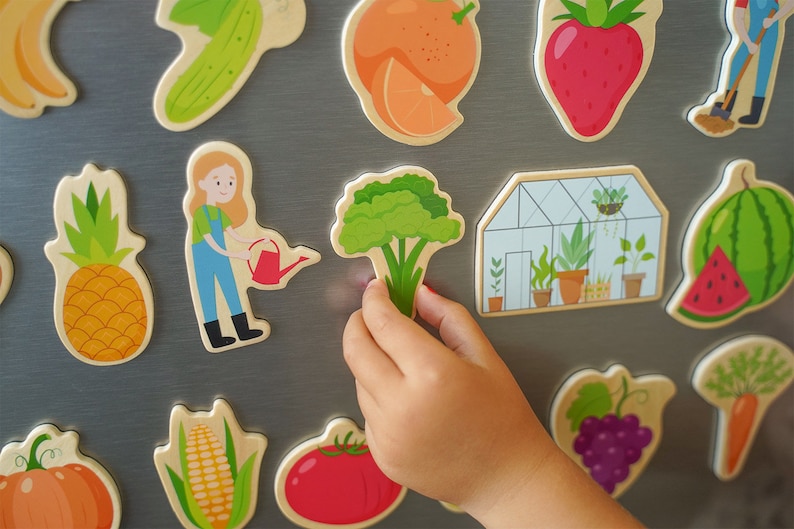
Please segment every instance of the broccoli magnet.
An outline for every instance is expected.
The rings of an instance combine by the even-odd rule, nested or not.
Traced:
[[[414,298],[418,287],[422,282],[428,262],[435,252],[460,240],[464,233],[464,218],[452,209],[450,196],[439,189],[437,179],[428,170],[415,166],[401,166],[384,173],[367,173],[346,185],[344,194],[336,206],[336,220],[331,230],[331,242],[337,254],[345,258],[366,256],[371,259],[377,277],[385,280],[392,300],[401,312],[411,317],[415,316]]]

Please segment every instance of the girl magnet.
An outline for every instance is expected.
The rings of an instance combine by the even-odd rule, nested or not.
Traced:
[[[479,67],[481,52],[480,34],[474,18],[479,10],[479,0],[360,0],[345,23],[343,35],[343,66],[349,82],[359,98],[363,111],[372,124],[382,133],[393,140],[410,145],[428,145],[440,142],[464,122],[457,106],[473,84]]]
[[[545,96],[566,132],[572,137],[584,142],[596,141],[607,135],[616,125],[629,101],[643,80],[650,65],[655,45],[656,23],[662,12],[662,0],[589,0],[582,5],[569,0],[541,0],[538,15],[539,24],[534,54],[534,62],[537,79]]]
[[[666,306],[667,313],[678,321],[692,327],[707,329],[727,325],[747,313],[759,310],[773,302],[788,288],[794,278],[794,195],[786,189],[771,182],[757,179],[755,164],[749,160],[739,159],[728,164],[718,187],[698,209],[686,232],[683,251],[684,278]]]
[[[394,482],[379,469],[368,448],[364,433],[352,419],[342,417],[331,420],[321,435],[307,440],[294,447],[283,459],[276,472],[275,487],[276,500],[283,514],[295,525],[309,529],[361,529],[375,524],[384,519],[398,507],[407,493],[407,489]]]
[[[0,108],[9,115],[21,118],[36,118],[42,114],[46,106],[70,106],[75,100],[78,94],[74,83],[63,73],[54,60],[51,49],[51,27],[58,13],[69,0],[6,0],[0,3]]]
[[[161,27],[177,34],[182,41],[183,50],[161,78],[154,96],[154,113],[161,125],[170,130],[183,131],[192,129],[208,120],[223,108],[241,89],[266,51],[290,45],[302,34],[305,25],[306,11],[304,0],[240,0],[207,2],[203,0],[160,0],[155,21]]]
[[[653,456],[661,440],[663,409],[676,392],[675,384],[668,378],[661,375],[650,375],[635,377],[622,365],[615,364],[604,372],[590,369],[580,370],[567,379],[555,395],[551,409],[551,433],[556,443],[608,493],[617,498],[636,481]]]
[[[384,173],[366,173],[346,185],[343,195],[336,204],[336,219],[331,230],[331,242],[337,254],[346,258],[366,256],[372,261],[377,277],[385,280],[391,299],[403,314],[413,318],[415,314],[414,298],[418,288],[422,283],[429,260],[438,250],[456,243],[464,236],[464,218],[452,209],[450,196],[439,189],[436,177],[426,169],[415,166],[400,166]]]
[[[126,362],[138,356],[148,345],[153,330],[154,304],[150,281],[136,259],[146,241],[128,228],[126,187],[120,174],[113,170],[102,170],[88,163],[80,175],[64,177],[57,187],[54,200],[54,216],[58,237],[45,245],[44,251],[52,265],[56,276],[54,315],[56,330],[65,347],[79,360],[94,365],[112,365]]]
[[[9,253],[4,247],[0,246],[0,305],[4,301],[10,289],[13,279],[14,272],[13,261]]]
[[[770,404],[791,384],[794,377],[794,352],[782,342],[766,336],[756,335],[747,335],[726,342],[707,354],[696,366],[692,378],[692,384],[696,392],[718,410],[712,465],[715,475],[723,481],[734,479],[742,470],[761,423]]]
[[[41,424],[32,430],[25,440],[6,444],[0,453],[0,522],[3,527],[17,527],[56,528],[73,527],[104,529],[119,528],[121,519],[121,503],[118,487],[108,471],[98,462],[82,453],[79,448],[79,435],[73,431],[63,431],[51,424]]]
[[[246,526],[255,513],[261,464],[268,442],[263,434],[244,431],[240,426],[228,402],[222,399],[215,399],[211,410],[194,412],[182,405],[175,406],[170,414],[169,443],[154,450],[154,463],[170,503],[182,526],[188,529],[238,529]]]
[[[727,0],[725,19],[731,38],[730,43],[723,56],[717,89],[711,93],[703,104],[693,107],[686,116],[689,123],[703,134],[712,137],[724,137],[741,128],[760,128],[768,115],[785,34],[785,22],[794,10],[794,3],[769,0]]]
[[[215,141],[200,146],[190,157],[187,167],[188,192],[183,203],[183,211],[188,224],[185,253],[193,303],[205,348],[211,352],[219,352],[263,341],[269,336],[270,328],[267,320],[254,318],[246,291],[249,287],[265,290],[282,289],[300,270],[321,260],[319,253],[304,246],[292,248],[277,231],[257,225],[256,208],[251,191],[253,171],[250,159],[240,148],[230,143]]]

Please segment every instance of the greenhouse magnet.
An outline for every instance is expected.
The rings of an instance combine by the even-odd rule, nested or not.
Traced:
[[[560,388],[554,398],[551,409],[551,434],[560,448],[598,483],[608,493],[617,498],[636,481],[654,455],[662,436],[662,416],[664,408],[675,393],[676,387],[669,378],[659,375],[633,377],[624,366],[617,364],[602,372],[589,368],[573,374]]]
[[[477,228],[475,275],[478,312],[485,316],[500,316],[595,307],[656,300],[661,296],[668,222],[668,212],[637,167],[631,165],[577,170],[522,173],[513,175],[483,216]]]
[[[150,281],[136,259],[146,241],[128,228],[126,187],[120,174],[113,170],[101,170],[89,163],[79,176],[65,176],[57,187],[54,200],[54,216],[58,237],[46,244],[44,249],[56,275],[54,318],[59,337],[70,353],[81,361],[94,365],[109,365],[127,362],[141,353],[148,344],[152,333],[154,317],[154,304]]]
[[[119,528],[121,519],[121,503],[118,487],[108,471],[98,462],[82,453],[79,448],[79,435],[73,431],[63,431],[51,424],[40,424],[23,441],[6,444],[0,452],[0,510],[4,527],[54,527]]]
[[[191,0],[160,0],[156,17],[157,25],[177,34],[183,42],[182,52],[163,75],[157,87],[154,98],[154,112],[157,119],[165,128],[175,131],[189,130],[205,122],[222,109],[241,89],[266,51],[290,45],[297,40],[303,31],[306,19],[305,0],[242,0],[234,2],[210,2]]]
[[[10,289],[13,280],[14,272],[13,261],[9,253],[4,247],[0,246],[0,305],[4,301]]]
[[[692,377],[692,385],[699,395],[719,410],[712,464],[715,475],[722,480],[731,480],[741,472],[761,423],[769,406],[791,384],[794,377],[794,352],[784,344],[769,337],[757,335],[748,335],[728,341],[710,352],[697,364]]]
[[[331,230],[331,242],[337,254],[347,258],[366,256],[372,261],[377,277],[385,280],[392,300],[402,313],[413,318],[415,314],[415,295],[424,278],[428,262],[435,252],[460,240],[464,233],[464,218],[451,208],[451,197],[439,189],[437,179],[424,168],[413,166],[401,166],[384,173],[367,173],[347,184],[342,197],[336,204],[336,220]]]

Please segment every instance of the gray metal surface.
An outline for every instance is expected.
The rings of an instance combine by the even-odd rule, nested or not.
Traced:
[[[793,346],[794,292],[790,291],[771,306],[717,331],[685,328],[667,316],[662,307],[681,277],[680,252],[686,225],[699,204],[714,189],[727,162],[740,157],[756,161],[759,177],[794,188],[792,145],[794,134],[794,36],[785,43],[771,111],[762,130],[744,130],[720,140],[705,138],[683,119],[688,108],[703,101],[716,82],[719,60],[728,40],[723,17],[724,1],[666,1],[658,27],[656,52],[648,74],[613,131],[601,141],[586,145],[566,136],[541,94],[530,63],[536,28],[537,1],[487,0],[477,18],[484,48],[478,78],[460,106],[466,122],[444,141],[429,147],[408,147],[386,138],[368,123],[343,73],[341,59],[341,29],[355,1],[308,0],[308,26],[295,45],[268,52],[234,101],[205,124],[185,133],[168,132],[155,121],[151,108],[155,84],[181,48],[176,36],[154,25],[155,0],[86,1],[67,4],[53,27],[53,47],[61,66],[78,85],[79,97],[72,107],[49,109],[37,120],[19,120],[0,113],[0,241],[13,255],[17,274],[9,296],[0,308],[0,443],[22,439],[38,423],[49,421],[80,433],[83,449],[108,466],[119,484],[123,502],[123,527],[177,527],[151,459],[154,447],[167,441],[169,411],[176,402],[206,410],[217,395],[228,398],[244,428],[265,432],[270,441],[263,465],[258,506],[250,527],[288,527],[272,496],[274,474],[279,461],[293,445],[320,432],[329,419],[344,414],[360,421],[352,378],[342,360],[340,341],[347,315],[357,307],[362,282],[370,273],[368,261],[337,258],[328,241],[334,205],[346,182],[367,171],[381,171],[406,162],[432,170],[469,225],[464,241],[435,255],[426,279],[435,289],[474,310],[474,230],[480,216],[510,175],[518,171],[627,164],[639,166],[671,213],[664,296],[660,302],[567,312],[479,320],[514,373],[544,423],[554,391],[572,370],[621,362],[636,374],[658,372],[673,378],[679,392],[666,410],[664,439],[646,471],[621,502],[653,527],[792,526],[794,395],[791,390],[772,407],[743,473],[734,483],[723,484],[710,472],[709,461],[714,410],[688,386],[692,365],[710,347],[745,332],[765,333]],[[194,148],[208,140],[230,140],[250,154],[255,176],[253,188],[260,223],[279,229],[290,242],[320,250],[324,260],[300,273],[285,290],[249,294],[256,314],[271,321],[273,336],[260,344],[213,356],[203,349],[191,305],[183,248],[186,227],[181,208],[186,160]],[[86,162],[117,169],[127,181],[131,227],[148,240],[139,260],[151,278],[156,304],[154,333],[148,348],[136,359],[118,367],[93,367],[75,360],[60,343],[53,324],[54,273],[42,250],[55,235],[51,200],[60,177],[78,174]],[[381,527],[460,527],[477,525],[469,517],[449,513],[436,503],[413,493]]]

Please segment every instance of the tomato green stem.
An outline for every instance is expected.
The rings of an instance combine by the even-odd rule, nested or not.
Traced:
[[[474,2],[470,2],[461,10],[453,13],[452,17],[458,25],[462,25],[465,18],[469,12],[473,10],[476,6]]]

